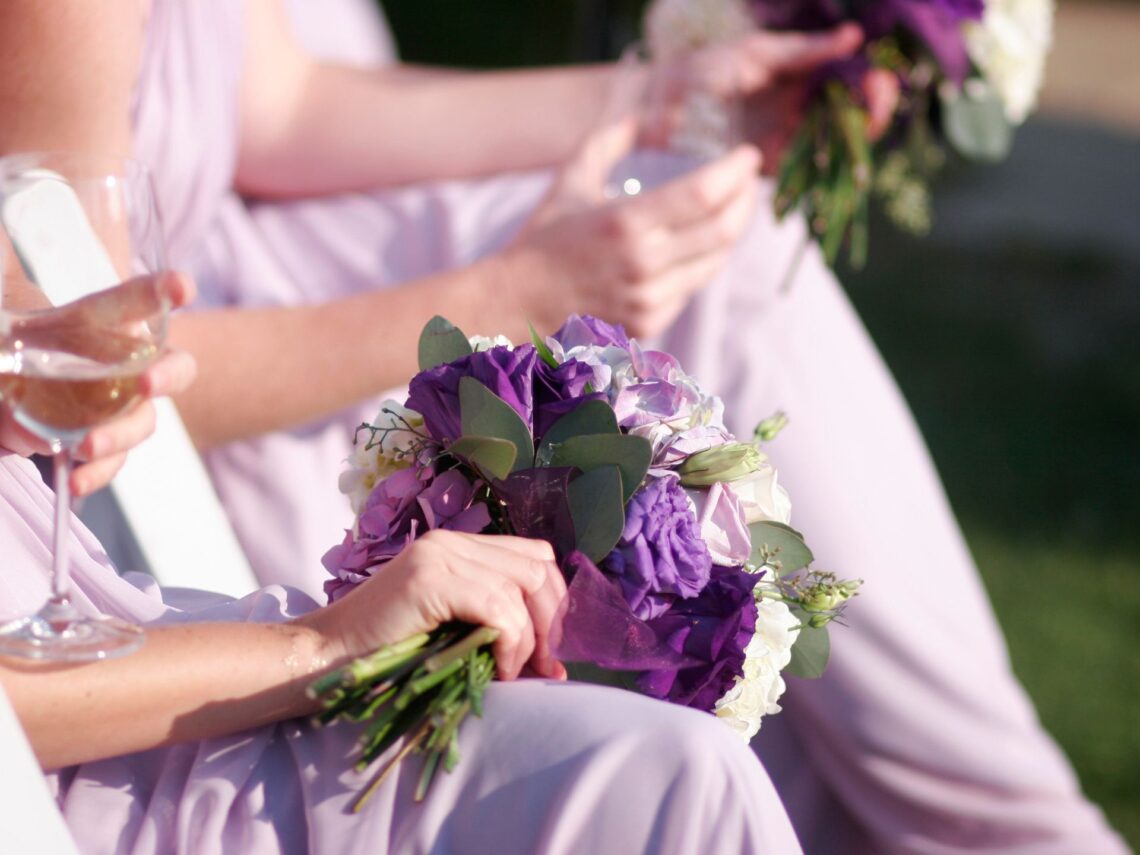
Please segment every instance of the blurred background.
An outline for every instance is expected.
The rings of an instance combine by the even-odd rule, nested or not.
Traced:
[[[997,166],[950,165],[935,185],[935,228],[925,240],[909,238],[881,221],[872,224],[870,262],[863,271],[840,273],[852,299],[899,381],[927,439],[1007,635],[1015,670],[1033,696],[1043,722],[1070,755],[1084,786],[1135,848],[1140,848],[1140,54],[1140,1],[1061,0],[1040,109],[1020,131],[1011,158]],[[542,64],[612,56],[636,34],[642,0],[388,0],[384,5],[406,60],[476,67]]]

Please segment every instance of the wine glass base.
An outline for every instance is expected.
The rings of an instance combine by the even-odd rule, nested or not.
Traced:
[[[117,657],[133,652],[141,646],[145,637],[142,629],[119,619],[107,617],[94,618],[80,617],[63,622],[47,620],[41,613],[33,616],[16,620],[0,626],[0,655],[54,661],[85,662]]]

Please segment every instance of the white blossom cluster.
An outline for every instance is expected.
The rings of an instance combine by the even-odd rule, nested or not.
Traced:
[[[1015,125],[1022,123],[1034,108],[1043,77],[1045,59],[1052,42],[1054,0],[986,0],[982,21],[965,23],[964,33],[968,54],[1001,101],[1008,121]]]
[[[792,647],[799,633],[800,622],[782,600],[762,596],[757,602],[758,610],[756,632],[745,651],[744,676],[737,678],[735,685],[715,704],[714,713],[746,741],[750,741],[760,728],[763,716],[780,712],[779,700],[786,688],[781,672],[790,663]]]

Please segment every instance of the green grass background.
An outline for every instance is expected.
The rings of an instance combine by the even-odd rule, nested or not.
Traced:
[[[1012,158],[997,167],[951,167],[936,187],[936,226],[931,236],[920,241],[897,234],[884,221],[872,224],[871,262],[862,272],[842,271],[848,291],[905,392],[931,447],[1009,642],[1014,667],[1036,703],[1041,718],[1072,759],[1084,786],[1134,846],[1140,848],[1140,485],[1140,193],[1139,141],[1100,130],[1033,120],[1021,131]],[[500,66],[554,62],[611,49],[630,33],[638,0],[525,3],[516,0],[393,0],[385,5],[406,58],[468,66]]]

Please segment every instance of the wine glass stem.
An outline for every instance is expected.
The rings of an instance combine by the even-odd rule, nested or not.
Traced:
[[[70,583],[70,565],[68,552],[71,516],[70,474],[72,461],[70,448],[63,447],[53,455],[53,476],[56,498],[54,522],[54,537],[52,587],[52,605],[61,608],[69,607]]]

